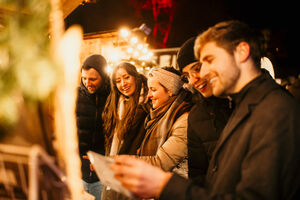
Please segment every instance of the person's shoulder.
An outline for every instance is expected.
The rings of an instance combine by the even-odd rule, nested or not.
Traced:
[[[84,87],[82,86],[78,86],[77,89],[77,97],[79,98],[83,98],[81,97],[87,96],[87,92],[86,92]]]
[[[181,114],[176,120],[173,125],[174,128],[180,128],[185,127],[183,128],[187,127],[188,121],[189,112],[184,112],[186,113]]]
[[[300,104],[288,93],[284,90],[278,87],[279,88],[274,89],[265,94],[263,98],[262,98],[255,104],[249,104],[249,101],[247,106],[251,111],[251,118],[253,118],[256,123],[266,123],[270,128],[271,124],[280,122],[282,127],[287,125],[290,123],[286,123],[285,124],[286,120],[291,120],[291,123],[295,123],[295,122],[300,124]]]
[[[283,89],[279,89],[277,90],[276,90],[267,95],[265,101],[269,104],[271,104],[268,106],[275,108],[287,110],[298,110],[300,109],[300,105],[299,103],[290,93]]]
[[[198,101],[198,102],[194,104],[190,111],[189,116],[189,120],[204,120],[208,118],[209,118],[209,113],[207,109],[206,105],[204,101]]]

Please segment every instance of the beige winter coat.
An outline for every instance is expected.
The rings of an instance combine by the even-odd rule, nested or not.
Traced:
[[[183,176],[187,177],[187,121],[188,115],[190,108],[190,104],[187,102],[185,100],[188,94],[186,91],[182,91],[176,98],[169,106],[169,107],[165,112],[157,114],[155,111],[151,111],[148,117],[148,122],[156,118],[158,119],[150,125],[146,123],[147,132],[141,146],[140,151],[140,158],[153,165],[159,167],[165,171],[175,171]]]

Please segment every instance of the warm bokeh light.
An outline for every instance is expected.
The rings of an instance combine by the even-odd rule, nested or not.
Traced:
[[[136,44],[138,42],[138,38],[136,37],[132,37],[130,40],[131,45],[132,44]]]
[[[120,49],[119,48],[115,48],[112,46],[106,46],[103,50],[102,54],[105,55],[106,58],[109,63],[114,63],[118,62],[123,59],[125,58],[125,52],[124,52]]]
[[[133,48],[131,47],[130,46],[127,50],[128,53],[132,53],[133,52]]]
[[[106,68],[106,72],[109,74],[111,74],[113,70],[113,67],[110,65],[109,64]]]
[[[122,28],[120,31],[120,35],[125,38],[126,38],[130,35],[130,31],[126,28]]]
[[[138,44],[137,47],[138,50],[142,50],[143,48],[143,44]]]
[[[138,57],[139,53],[138,51],[135,51],[133,54],[134,57]]]
[[[142,49],[143,54],[144,53],[147,53],[148,51],[148,49],[146,47]]]

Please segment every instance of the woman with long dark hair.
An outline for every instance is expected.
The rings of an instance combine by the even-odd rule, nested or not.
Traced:
[[[123,154],[136,155],[137,151],[140,146],[145,134],[144,122],[150,107],[147,100],[148,87],[147,86],[147,80],[145,76],[137,72],[136,67],[130,63],[122,62],[115,67],[112,73],[111,80],[111,92],[106,103],[102,116],[104,121],[105,140],[106,152],[106,156],[113,156]],[[105,188],[102,195],[102,200],[115,199],[128,199],[121,194]]]

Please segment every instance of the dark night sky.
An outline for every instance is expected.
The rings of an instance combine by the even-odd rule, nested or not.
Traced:
[[[270,34],[270,40],[268,44],[268,51],[270,54],[270,58],[273,63],[277,77],[285,77],[300,74],[300,69],[296,63],[294,54],[293,47],[298,37],[297,32],[294,27],[297,23],[297,7],[294,2],[290,1],[250,0],[247,1],[243,0],[174,0],[175,11],[174,18],[167,44],[168,47],[178,47],[188,38],[197,34],[218,22],[231,19],[236,19],[244,21],[255,27],[260,29],[269,30]],[[97,3],[82,5],[73,11],[65,20],[66,28],[73,24],[78,24],[82,26],[85,33],[104,31],[117,30],[122,26],[127,26],[132,28],[139,27],[142,23],[146,23],[151,29],[153,25],[152,11],[143,10],[139,15],[130,0],[98,0]]]

